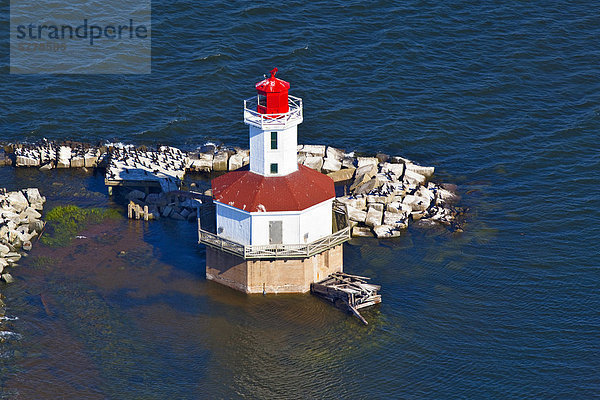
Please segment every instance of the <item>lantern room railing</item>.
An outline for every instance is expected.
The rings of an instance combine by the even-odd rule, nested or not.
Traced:
[[[257,112],[258,98],[255,96],[248,99],[244,100],[244,123],[255,126],[263,130],[274,129],[281,130],[292,126],[297,125],[303,121],[303,112],[302,99],[294,96],[288,96],[289,111],[287,113],[273,114],[264,114]]]

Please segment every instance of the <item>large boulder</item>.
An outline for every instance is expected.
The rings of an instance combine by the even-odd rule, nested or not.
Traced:
[[[41,219],[41,214],[31,207],[28,207],[18,215],[20,219],[22,224],[28,224],[37,220]]]
[[[372,157],[358,157],[357,160],[357,165],[359,169],[363,166],[368,165],[374,165],[376,168],[379,162],[378,158]]]
[[[57,155],[57,162],[56,167],[59,168],[69,168],[70,166],[70,161],[72,156],[72,152],[71,147],[67,146],[60,146]]]
[[[322,171],[325,173],[328,173],[337,171],[341,169],[342,165],[341,161],[338,160],[334,158],[327,157],[323,159]]]
[[[99,152],[98,149],[89,149],[84,155],[84,167],[89,168],[95,167],[97,165]]]
[[[381,173],[387,174],[391,174],[394,178],[395,180],[399,180],[403,176],[404,170],[404,164],[397,164],[387,163],[387,162],[382,164],[381,169]]]
[[[351,167],[353,168],[347,168],[341,169],[337,171],[328,173],[327,175],[335,182],[342,182],[351,180],[355,172],[355,168]]]
[[[350,191],[354,191],[358,187],[362,185],[376,176],[377,172],[377,165],[368,164],[356,169],[355,174],[355,178],[353,183],[350,187]]]
[[[405,164],[406,170],[415,172],[426,177],[426,178],[430,178],[434,173],[436,168],[432,167],[427,167],[421,166],[410,162]]]
[[[369,205],[365,221],[365,224],[371,227],[382,224],[383,214],[383,204],[372,204]]]
[[[239,152],[230,156],[228,161],[229,165],[228,164],[229,171],[233,171],[238,169],[242,167],[244,164],[244,160],[245,154]]]
[[[29,206],[27,199],[23,194],[23,193],[19,191],[14,191],[16,192],[11,192],[5,197],[11,207],[15,210],[15,212],[19,213],[24,210]]]
[[[360,223],[364,223],[367,217],[367,212],[365,211],[360,210],[351,206],[347,206],[348,214],[348,219],[352,221],[355,221]]]
[[[352,228],[352,237],[373,237],[374,235],[370,227],[360,226],[357,225]]]
[[[85,159],[83,155],[76,155],[71,158],[70,165],[73,168],[81,168],[85,167]]]
[[[400,230],[399,230],[392,226],[383,224],[385,225],[378,225],[372,228],[377,238],[386,238],[399,237],[401,234]]]
[[[355,168],[356,164],[356,161],[354,157],[349,155],[344,155],[343,159],[342,160],[342,167],[345,168]]]
[[[305,153],[310,157],[311,156],[317,156],[322,158],[325,157],[326,153],[326,146],[322,145],[305,145],[298,151]]]
[[[395,229],[404,229],[408,227],[408,220],[405,214],[399,213],[390,212],[386,211],[383,218],[383,224],[393,227]]]
[[[361,210],[366,208],[366,198],[362,196],[357,197],[353,196],[344,196],[336,199],[337,200],[347,205]]]
[[[320,172],[323,166],[323,158],[319,156],[308,156],[305,160],[303,164],[303,165]]]
[[[404,173],[404,181],[405,181],[409,184],[415,185],[420,184],[424,184],[426,180],[426,177],[417,172],[414,171],[407,168]]]
[[[423,211],[427,209],[429,207],[430,203],[428,199],[426,198],[421,197],[413,195],[406,195],[403,200],[403,204],[404,204],[410,207],[412,211]]]
[[[0,257],[3,257],[10,252],[10,248],[7,246],[1,243],[0,244]]]
[[[213,162],[213,170],[216,171],[227,171],[228,167],[229,152],[225,151],[219,151],[218,153],[214,155]]]
[[[43,204],[46,200],[46,198],[40,195],[39,190],[36,188],[28,188],[24,190],[24,193],[26,197],[30,204]]]
[[[374,191],[378,189],[382,184],[382,183],[377,177],[373,177],[373,178],[362,184],[354,189],[354,194],[357,195],[365,195]]]
[[[341,162],[344,157],[344,151],[330,146],[328,146],[326,150],[326,158],[335,160]]]

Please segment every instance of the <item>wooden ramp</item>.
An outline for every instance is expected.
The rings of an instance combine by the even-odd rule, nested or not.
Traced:
[[[332,302],[337,307],[350,311],[366,325],[369,323],[361,316],[358,310],[362,308],[381,303],[381,295],[377,294],[381,286],[368,283],[369,278],[338,272],[329,276],[322,281],[311,284],[311,292]]]

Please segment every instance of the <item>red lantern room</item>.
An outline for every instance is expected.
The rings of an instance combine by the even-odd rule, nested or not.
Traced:
[[[288,97],[288,91],[290,87],[289,82],[276,78],[275,75],[279,69],[275,68],[270,71],[271,76],[259,82],[255,85],[258,95],[258,99],[257,112],[263,114],[281,114],[289,112]]]

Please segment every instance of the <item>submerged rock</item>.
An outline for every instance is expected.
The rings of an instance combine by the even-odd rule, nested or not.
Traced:
[[[395,228],[395,227],[388,225],[378,225],[372,228],[377,238],[386,238],[399,237],[401,234],[400,230]]]
[[[10,273],[5,273],[1,275],[1,276],[4,281],[9,284],[14,282],[14,279]]]
[[[374,237],[374,235],[370,227],[360,226],[354,226],[352,229],[352,236],[355,237]]]

